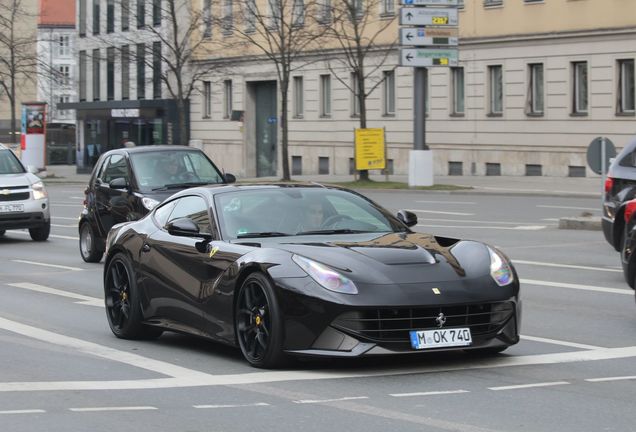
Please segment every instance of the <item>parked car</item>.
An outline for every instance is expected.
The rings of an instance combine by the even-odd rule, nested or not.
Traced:
[[[105,153],[98,159],[85,192],[84,207],[79,218],[79,247],[82,258],[87,262],[99,262],[103,256],[106,236],[113,225],[124,222],[137,220],[146,214],[167,197],[180,190],[206,184],[230,183],[236,180],[232,174],[222,174],[201,150],[183,146],[146,146],[112,150]]]
[[[622,151],[618,154],[610,166],[604,187],[604,200],[602,212],[602,226],[604,235],[609,244],[613,246],[617,251],[621,251],[623,247],[625,230],[625,220],[624,215],[626,202],[636,197],[636,138],[624,147]]]
[[[625,203],[623,215],[625,227],[625,235],[623,245],[621,249],[621,259],[622,267],[625,279],[628,284],[632,289],[636,289],[636,254],[633,253],[636,249],[636,198]]]
[[[27,171],[21,162],[13,152],[4,145],[0,144],[0,236],[5,235],[7,229],[28,229],[32,239],[36,241],[44,241],[48,239],[50,232],[50,209],[47,191],[41,179],[32,173]]]
[[[518,342],[521,312],[518,277],[512,264],[502,252],[483,243],[413,232],[408,228],[417,224],[416,214],[401,210],[396,216],[355,192],[317,185],[271,185],[211,186],[194,188],[175,194],[139,221],[116,226],[109,232],[104,270],[105,305],[108,323],[116,337],[128,339],[158,337],[165,330],[190,333],[239,347],[245,359],[255,367],[277,367],[289,356],[353,357],[448,350],[468,350],[472,352],[497,353]]]

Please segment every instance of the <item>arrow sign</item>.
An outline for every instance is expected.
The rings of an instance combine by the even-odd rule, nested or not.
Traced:
[[[400,62],[401,66],[421,67],[444,66],[458,66],[458,49],[426,48],[405,48],[401,49]]]
[[[448,28],[400,28],[400,44],[407,46],[458,46],[458,29]]]
[[[407,8],[400,8],[400,25],[425,25],[448,26],[458,26],[458,16],[457,9],[453,8]]]
[[[401,5],[420,6],[458,6],[458,0],[401,0]]]

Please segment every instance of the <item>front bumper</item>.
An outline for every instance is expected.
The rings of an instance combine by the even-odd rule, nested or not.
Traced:
[[[0,204],[20,204],[24,205],[24,211],[20,212],[10,212],[0,213],[0,230],[13,229],[21,229],[36,228],[41,226],[50,221],[50,211],[48,198],[38,200],[10,201],[3,201]]]

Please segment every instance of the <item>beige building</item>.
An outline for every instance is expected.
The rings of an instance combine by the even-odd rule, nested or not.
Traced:
[[[460,62],[457,68],[436,67],[428,69],[426,141],[433,151],[435,174],[587,176],[594,175],[586,166],[585,148],[595,136],[607,136],[620,148],[636,133],[634,74],[634,62],[636,58],[636,0],[465,0],[459,12],[460,32]],[[275,141],[263,143],[264,130],[276,135],[276,115],[264,116],[271,126],[263,128],[256,118],[266,100],[275,99],[269,110],[281,107],[276,91],[276,73],[272,63],[257,57],[236,57],[236,51],[222,56],[233,58],[231,72],[203,80],[201,95],[191,101],[191,138],[226,169],[241,176],[281,174],[281,152]],[[353,153],[353,129],[358,125],[352,93],[343,83],[349,79],[349,71],[338,66],[336,53],[315,59],[309,54],[294,72],[290,89],[290,162],[293,174],[347,174],[351,172]],[[408,152],[413,146],[413,69],[397,66],[398,53],[396,49],[378,69],[374,79],[381,82],[368,99],[368,127],[385,127],[388,146],[389,169],[396,174],[408,173]],[[387,0],[381,2],[376,13],[387,19],[398,12],[399,5]],[[395,21],[386,31],[389,40],[398,33]]]

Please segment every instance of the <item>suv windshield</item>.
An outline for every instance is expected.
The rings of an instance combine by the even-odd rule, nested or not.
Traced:
[[[15,155],[11,151],[7,149],[8,150],[0,150],[0,174],[15,174],[24,173],[25,171],[23,167]]]
[[[224,179],[218,170],[202,152],[196,151],[169,150],[165,151],[135,153],[130,155],[132,169],[137,183],[142,191],[148,191],[184,187],[200,184],[211,184],[224,183]]]

